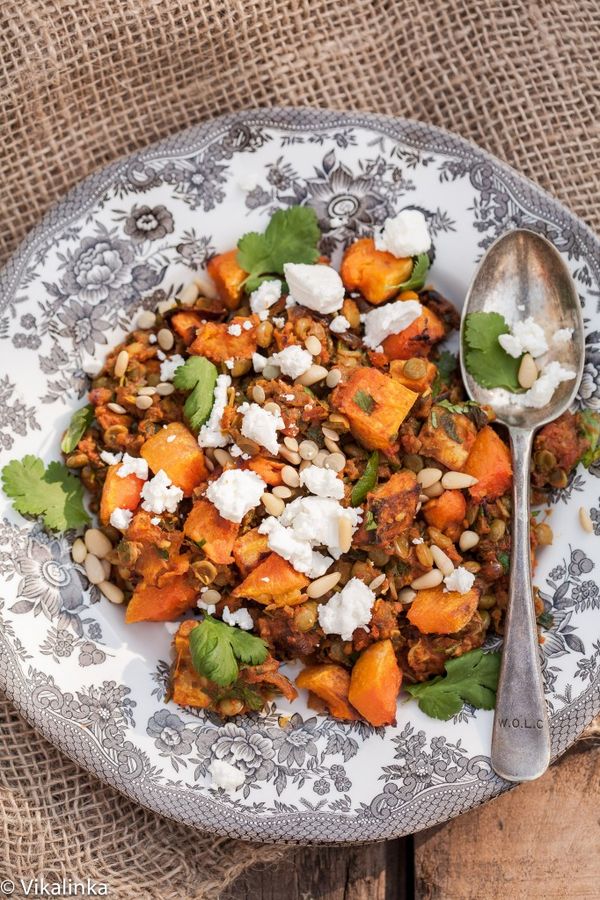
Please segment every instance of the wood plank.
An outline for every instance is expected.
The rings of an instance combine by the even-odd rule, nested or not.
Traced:
[[[509,793],[448,823],[415,836],[415,897],[419,900],[489,900],[508,896],[513,900],[562,900],[566,898],[598,898],[600,891],[600,831],[599,827],[600,747],[572,752],[549,770],[539,781],[521,785]]]

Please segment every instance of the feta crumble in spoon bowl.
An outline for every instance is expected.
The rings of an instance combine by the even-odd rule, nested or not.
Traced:
[[[574,283],[560,254],[546,239],[529,230],[516,230],[501,237],[488,249],[473,279],[462,311],[460,363],[465,387],[473,400],[492,407],[499,422],[508,427],[512,453],[513,475],[512,547],[510,561],[509,601],[493,729],[491,759],[494,770],[505,779],[515,782],[537,779],[547,769],[550,757],[549,728],[540,663],[531,574],[530,530],[530,465],[534,432],[566,411],[574,398],[582,376],[584,361],[584,336],[580,303]]]

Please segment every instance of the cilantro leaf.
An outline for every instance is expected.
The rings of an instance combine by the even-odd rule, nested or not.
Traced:
[[[600,416],[591,410],[587,409],[580,412],[580,422],[582,435],[589,442],[589,447],[583,455],[580,461],[587,469],[600,458]]]
[[[367,414],[371,413],[375,404],[374,398],[367,392],[360,390],[356,392],[353,398],[354,402]]]
[[[193,356],[176,369],[173,379],[174,386],[180,390],[191,390],[191,394],[187,397],[184,407],[184,415],[191,429],[197,432],[210,416],[214,400],[214,391],[218,374],[217,370],[213,363],[201,356]]]
[[[295,206],[288,209],[277,211],[272,217],[264,233],[251,232],[244,235],[238,242],[237,262],[243,270],[249,273],[245,283],[245,288],[249,293],[255,290],[264,279],[276,275],[283,275],[283,265],[288,262],[314,264],[320,256],[317,245],[320,238],[320,231],[315,211],[311,207]]]
[[[369,491],[373,490],[377,482],[377,477],[379,462],[379,455],[378,451],[374,451],[370,456],[368,460],[364,471],[362,475],[353,487],[351,494],[351,504],[354,508],[361,503]]]
[[[465,320],[464,339],[466,347],[465,362],[467,370],[480,385],[487,388],[502,387],[514,392],[521,391],[517,376],[521,359],[510,356],[498,343],[498,337],[510,331],[503,316],[497,313],[476,312],[468,315]]]
[[[60,446],[61,451],[65,454],[70,454],[77,446],[83,435],[94,419],[94,408],[90,403],[74,413],[70,423],[62,439]]]
[[[83,506],[83,486],[79,479],[70,473],[66,466],[57,462],[51,462],[46,469],[42,460],[32,455],[27,455],[21,460],[11,460],[2,470],[2,483],[5,494],[11,498],[14,509],[23,515],[42,516],[46,527],[52,530],[61,531],[81,526],[91,521]]]
[[[500,665],[501,653],[485,653],[478,648],[455,659],[450,660],[445,664],[446,674],[426,682],[407,686],[406,690],[418,701],[419,708],[427,715],[436,718],[446,720],[459,712],[465,702],[479,709],[492,709],[495,704],[496,691]]]
[[[210,680],[222,686],[230,685],[237,680],[239,672],[238,660],[248,665],[259,665],[267,658],[268,650],[263,640],[234,626],[229,625],[207,615],[202,622],[191,631],[189,637],[192,662],[196,670]]]
[[[404,282],[396,286],[397,292],[409,291],[407,290],[418,291],[424,286],[430,264],[430,259],[428,253],[422,253],[413,258],[414,262],[413,269],[410,278]]]

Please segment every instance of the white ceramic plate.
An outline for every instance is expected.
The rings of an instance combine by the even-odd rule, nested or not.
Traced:
[[[208,254],[232,247],[243,232],[263,228],[274,209],[302,202],[316,207],[323,231],[323,249],[330,254],[404,206],[417,206],[427,215],[436,251],[430,280],[459,305],[482,251],[505,230],[523,226],[544,233],[562,252],[581,292],[588,342],[587,367],[578,403],[600,409],[600,249],[597,239],[568,211],[515,172],[459,138],[415,122],[312,110],[274,110],[239,113],[190,130],[116,164],[86,180],[47,216],[9,263],[0,281],[0,424],[1,464],[30,452],[58,459],[60,435],[89,388],[85,368],[119,338],[141,306],[150,306],[201,271]],[[72,535],[52,537],[13,513],[3,498],[0,531],[0,683],[22,712],[49,739],[80,764],[149,808],[195,826],[243,838],[319,842],[381,839],[408,833],[455,816],[508,788],[489,768],[492,713],[466,709],[447,723],[428,718],[402,695],[396,728],[378,729],[317,716],[301,703],[273,706],[268,715],[242,717],[229,722],[163,702],[172,637],[163,625],[124,626],[123,610],[102,600],[70,558]],[[579,471],[566,489],[554,496],[555,545],[542,553],[535,577],[554,620],[542,649],[554,755],[562,753],[600,709],[599,473]],[[246,772],[245,787],[232,796],[211,787],[207,767],[215,756],[230,761]],[[591,509],[597,535],[586,535],[578,525],[577,509],[583,502]]]

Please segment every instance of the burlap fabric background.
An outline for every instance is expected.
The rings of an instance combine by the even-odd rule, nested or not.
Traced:
[[[260,105],[300,105],[369,110],[422,119],[454,130],[500,156],[556,195],[594,227],[600,225],[600,205],[595,191],[600,154],[600,82],[598,76],[600,9],[599,0],[497,0],[141,0],[3,0],[0,6],[0,259],[5,259],[53,201],[89,172],[122,154],[219,113]],[[6,703],[0,706],[0,875],[43,873],[47,879],[89,877],[109,882],[113,898],[214,898],[249,862],[272,859],[282,851],[203,836],[144,811],[79,770],[23,723]]]

